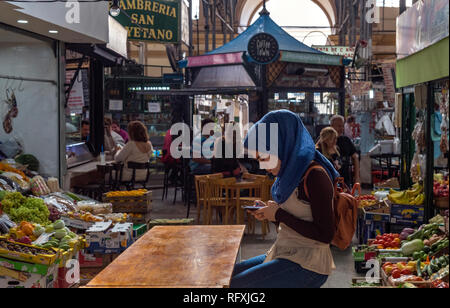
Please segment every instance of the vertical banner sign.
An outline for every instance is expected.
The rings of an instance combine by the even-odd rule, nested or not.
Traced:
[[[70,111],[70,113],[81,114],[84,106],[85,105],[83,88],[82,75],[81,71],[80,71],[72,87],[67,105]],[[67,70],[66,73],[66,83],[70,83],[70,82],[74,75],[76,71],[74,70]]]
[[[115,19],[128,30],[128,40],[145,41],[149,41],[165,43],[178,43],[180,40],[180,1],[142,0],[120,0],[119,4],[121,12]]]

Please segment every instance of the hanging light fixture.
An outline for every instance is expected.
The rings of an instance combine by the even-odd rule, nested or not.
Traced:
[[[116,17],[120,14],[120,9],[119,5],[118,0],[113,0],[112,7],[111,5],[110,12],[111,16]]]

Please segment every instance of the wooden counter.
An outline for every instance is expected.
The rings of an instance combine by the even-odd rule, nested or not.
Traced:
[[[220,288],[229,287],[245,228],[243,225],[232,225],[230,226],[158,226],[153,228],[123,253],[89,283],[86,287],[91,288]]]

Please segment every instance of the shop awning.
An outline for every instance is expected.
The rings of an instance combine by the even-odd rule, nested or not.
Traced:
[[[343,57],[334,55],[330,55],[310,47],[297,40],[280,27],[270,18],[269,14],[262,13],[258,20],[245,31],[233,40],[218,48],[201,56],[193,57],[189,57],[187,60],[179,61],[180,67],[185,68],[243,63],[242,61],[253,62],[247,54],[248,45],[251,38],[257,34],[262,33],[266,33],[271,35],[276,38],[281,54],[281,61],[319,65],[324,65],[343,66]]]
[[[229,65],[225,66],[220,66],[202,67],[199,72],[192,85],[193,88],[236,88],[240,87],[249,88],[254,88],[256,87],[255,83],[248,73],[243,65]]]
[[[243,52],[239,52],[235,53],[222,54],[210,55],[206,55],[193,57],[189,57],[185,60],[179,62],[181,68],[203,67],[207,66],[224,65],[230,65],[239,64],[243,63]]]
[[[104,44],[66,44],[66,48],[77,52],[97,59],[103,62],[105,66],[123,65],[127,59],[118,53],[110,49]]]

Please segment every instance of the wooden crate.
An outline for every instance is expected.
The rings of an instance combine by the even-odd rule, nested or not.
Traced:
[[[133,223],[135,225],[145,224],[146,225],[150,222],[151,218],[151,213],[149,212],[147,213],[142,213],[142,218],[133,217],[129,216],[129,221]]]
[[[103,201],[107,202],[112,204],[114,213],[147,213],[151,212],[152,206],[152,193],[153,192],[149,191],[142,196],[136,197],[123,196],[117,197],[107,197],[105,193],[103,196]]]
[[[434,203],[436,208],[444,209],[448,209],[449,207],[449,197],[435,197],[434,199]]]

